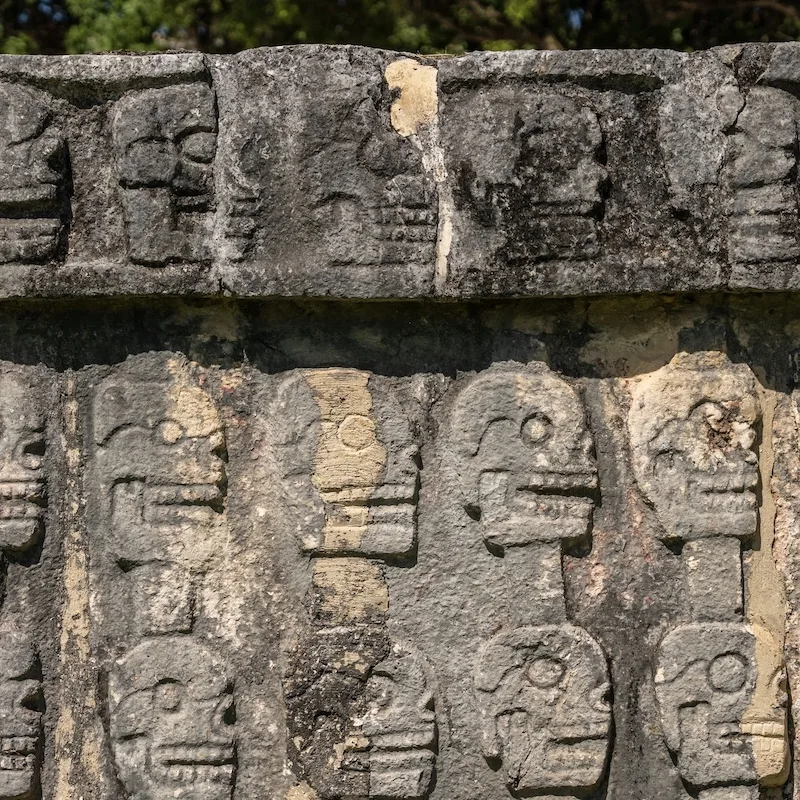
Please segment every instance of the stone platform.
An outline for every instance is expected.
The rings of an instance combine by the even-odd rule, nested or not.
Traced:
[[[273,48],[226,56],[192,54],[0,58],[0,800],[564,800],[800,800],[796,770],[800,682],[800,44],[732,46],[690,55],[661,51],[522,52],[431,58],[352,47]]]

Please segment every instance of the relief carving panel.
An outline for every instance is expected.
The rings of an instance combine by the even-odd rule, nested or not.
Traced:
[[[459,395],[452,421],[461,468],[465,506],[480,525],[484,541],[503,556],[507,601],[513,613],[513,625],[483,645],[475,662],[474,685],[481,718],[483,756],[491,763],[502,763],[506,784],[515,796],[550,794],[582,795],[595,789],[604,776],[611,739],[610,685],[605,653],[588,632],[568,622],[562,566],[562,546],[589,535],[597,478],[592,439],[580,399],[573,388],[541,363],[524,369],[511,366],[488,370],[473,379]]]
[[[207,84],[197,83],[127,93],[115,106],[112,123],[114,158],[121,192],[131,261],[150,266],[159,266],[172,262],[202,262],[211,260],[209,245],[215,200],[213,164],[216,147],[217,115],[215,94]]]

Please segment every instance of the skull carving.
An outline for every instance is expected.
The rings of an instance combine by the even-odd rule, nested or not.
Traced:
[[[194,580],[220,546],[220,532],[224,526],[225,449],[220,417],[210,397],[199,386],[149,382],[124,382],[112,380],[102,385],[94,402],[94,431],[99,471],[110,498],[110,545],[118,565],[134,579],[135,590],[141,593],[135,606],[147,619],[143,633],[190,631],[194,614]]]
[[[64,139],[52,127],[46,97],[31,89],[16,85],[0,84],[0,156],[3,166],[0,176],[0,263],[16,261],[40,263],[55,255],[62,226],[65,161]]]
[[[502,761],[507,785],[516,796],[562,793],[567,789],[577,794],[591,789],[599,783],[605,770],[611,726],[610,691],[606,659],[599,645],[585,630],[569,625],[518,628],[496,636],[483,647],[479,655],[475,675],[475,688],[482,721],[483,751],[486,759]]]
[[[224,664],[204,647],[182,636],[166,636],[141,643],[116,664],[109,681],[110,729],[113,753],[118,777],[130,800],[161,800],[165,797],[190,800],[229,800],[233,791],[235,775],[235,749],[232,688]]]
[[[632,404],[628,419],[634,471],[640,487],[655,509],[664,528],[664,538],[684,541],[722,534],[746,538],[756,530],[756,491],[758,479],[757,458],[753,448],[756,436],[755,426],[760,416],[753,375],[746,366],[733,364],[721,353],[700,353],[695,355],[679,354],[666,366],[639,381],[632,389]]]
[[[608,173],[601,160],[603,136],[597,115],[592,109],[570,98],[521,90],[513,85],[495,85],[462,95],[454,110],[469,124],[467,136],[456,145],[462,152],[456,168],[458,193],[464,195],[462,202],[475,216],[475,230],[483,229],[481,245],[488,243],[502,262],[524,264],[553,258],[576,259],[589,257],[599,252],[596,216],[602,209]]]
[[[43,459],[45,451],[45,418],[42,402],[41,389],[14,374],[1,374],[0,379],[0,469],[0,549],[7,553],[18,553],[29,549],[40,539],[43,528],[43,516],[46,503],[46,484],[43,472]]]
[[[427,667],[422,656],[396,644],[390,656],[374,668],[367,684],[367,698],[368,710],[361,729],[370,742],[369,761],[369,797],[390,798],[421,798],[427,796],[431,784],[435,761],[436,725],[433,694],[431,690]]]
[[[694,791],[732,783],[779,787],[786,779],[789,765],[786,680],[782,655],[778,644],[765,629],[736,623],[692,623],[676,628],[663,639],[658,654],[655,677],[655,687],[668,748],[674,755],[683,781]]]
[[[320,369],[294,374],[281,384],[271,416],[279,423],[275,432],[278,456],[301,548],[308,553],[376,556],[403,555],[412,552],[416,543],[416,505],[418,486],[417,451],[406,416],[393,394],[366,372],[349,369]]]
[[[7,629],[0,632],[0,800],[28,800],[36,795],[38,786],[42,752],[41,678],[38,658],[30,640],[18,630]]]
[[[553,541],[584,536],[589,528],[593,504],[590,494],[596,486],[596,470],[592,453],[593,446],[581,402],[573,389],[543,365],[526,369],[493,369],[478,375],[459,396],[454,413],[456,447],[461,460],[460,473],[465,508],[480,519],[486,541],[500,547],[520,546],[535,541]]]
[[[145,264],[158,264],[171,261],[202,261],[209,257],[205,243],[206,227],[210,220],[209,211],[213,209],[213,161],[216,145],[217,120],[214,93],[205,83],[148,90],[127,95],[118,103],[113,120],[114,148],[119,179],[124,192],[123,197],[132,260]]]

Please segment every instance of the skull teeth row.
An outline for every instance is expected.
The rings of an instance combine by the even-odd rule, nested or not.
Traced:
[[[0,740],[0,750],[1,754],[20,755],[25,756],[35,752],[37,743],[37,739],[33,737],[5,737]]]
[[[161,782],[186,784],[193,783],[230,783],[233,778],[234,768],[232,764],[215,765],[205,764],[183,764],[154,768],[154,777]]]

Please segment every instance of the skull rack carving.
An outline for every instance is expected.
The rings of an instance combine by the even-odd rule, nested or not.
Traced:
[[[0,550],[4,559],[29,559],[37,550],[43,538],[47,497],[44,461],[46,438],[46,418],[41,388],[36,381],[19,374],[4,372],[0,374],[0,537]],[[0,800],[26,800],[40,795],[40,773],[44,746],[41,704],[42,679],[39,657],[31,637],[16,624],[5,611],[0,626]]]
[[[517,795],[583,794],[601,782],[607,760],[611,723],[607,661],[599,644],[584,630],[567,622],[562,569],[562,542],[586,537],[590,525],[596,476],[591,439],[578,396],[572,388],[543,365],[533,367],[493,368],[475,377],[457,399],[453,420],[465,508],[479,520],[483,538],[490,546],[502,550],[509,605],[515,611],[514,627],[495,636],[481,650],[475,672],[475,687],[483,724],[483,747],[485,758],[503,762],[508,787]]]
[[[112,752],[118,780],[131,800],[155,800],[166,795],[204,800],[225,800],[233,795],[236,776],[233,684],[224,661],[200,640],[195,625],[205,611],[199,598],[228,532],[225,505],[225,442],[218,408],[185,362],[172,360],[153,373],[139,374],[135,359],[97,385],[92,408],[95,482],[106,532],[104,554],[108,572],[107,597],[113,594],[124,606],[126,625],[116,642],[122,653],[109,667],[109,715]]]
[[[692,620],[669,631],[662,641],[656,658],[655,685],[666,740],[686,787],[703,800],[758,798],[759,787],[779,786],[786,780],[789,764],[784,664],[779,646],[768,630],[743,622],[741,542],[756,533],[758,462],[753,448],[760,414],[753,375],[747,367],[732,364],[722,353],[678,354],[669,365],[641,380],[632,389],[632,405],[628,421],[634,470],[639,486],[655,510],[663,529],[662,539],[681,544]]]
[[[325,800],[368,798],[424,798],[432,786],[436,755],[436,721],[430,669],[423,655],[399,642],[391,642],[384,628],[388,591],[379,560],[413,555],[416,547],[417,456],[408,421],[390,389],[368,373],[348,368],[299,371],[280,384],[271,416],[277,423],[278,458],[288,492],[289,512],[300,548],[315,559],[312,566],[315,600],[314,627],[302,646],[285,682],[289,726],[300,772]]]

